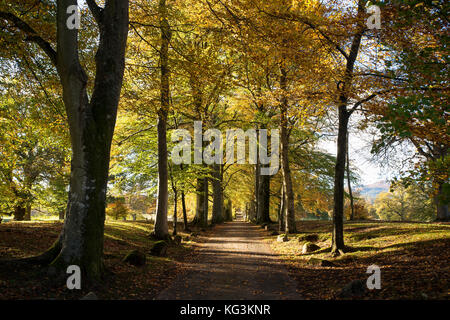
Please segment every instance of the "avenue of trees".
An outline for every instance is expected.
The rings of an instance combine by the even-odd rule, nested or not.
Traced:
[[[54,245],[41,255],[24,260],[61,269],[73,264],[79,265],[88,278],[99,279],[105,270],[102,262],[105,213],[114,218],[154,216],[154,239],[168,239],[171,220],[176,234],[177,220],[187,230],[192,223],[202,228],[232,219],[236,208],[257,224],[278,222],[281,232],[295,233],[302,218],[329,218],[333,221],[331,253],[336,256],[346,251],[343,230],[344,219],[376,218],[390,220],[449,221],[449,168],[448,51],[449,5],[447,1],[410,1],[322,0],[299,1],[285,0],[94,0],[78,1],[81,17],[80,28],[69,28],[68,23],[74,13],[67,9],[77,0],[0,0],[0,214],[13,216],[17,220],[29,220],[34,209],[64,218],[63,230]],[[223,134],[228,129],[280,129],[280,170],[274,175],[263,175],[266,164],[174,164],[170,154],[178,138],[172,136],[175,129],[185,129],[194,136],[194,121],[201,121],[203,133],[210,129],[219,129]],[[352,165],[352,154],[348,152],[353,137],[350,133],[371,136],[373,157],[376,161],[399,166],[392,193],[382,194],[369,206],[354,188],[365,171]],[[372,15],[366,8],[375,4],[381,10],[381,29],[369,28]],[[319,147],[325,141],[336,141],[336,152],[331,154]],[[208,150],[208,140],[191,153]]]

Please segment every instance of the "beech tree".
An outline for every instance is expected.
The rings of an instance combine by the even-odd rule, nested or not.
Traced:
[[[77,6],[77,0],[58,0],[56,4],[56,24],[57,34],[53,44],[21,18],[12,12],[0,9],[0,19],[6,20],[10,29],[24,34],[27,41],[35,42],[42,50],[57,70],[60,80],[70,133],[72,153],[70,188],[64,227],[58,239],[51,248],[40,256],[27,259],[31,262],[49,263],[57,269],[63,269],[69,265],[79,265],[85,275],[92,279],[99,279],[103,272],[103,246],[106,192],[108,176],[111,143],[114,131],[125,63],[125,52],[128,30],[128,0],[106,0],[103,8],[93,0],[87,0],[88,7],[97,24],[99,32],[98,48],[95,60],[96,69],[93,90],[88,94],[88,76],[79,59],[78,38],[78,28],[68,28],[68,21],[72,14],[68,13],[69,6]]]

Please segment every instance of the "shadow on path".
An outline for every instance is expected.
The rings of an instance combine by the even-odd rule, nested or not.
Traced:
[[[207,242],[201,244],[199,255],[195,261],[187,266],[188,271],[177,278],[172,285],[160,293],[157,299],[162,300],[184,299],[189,300],[247,300],[252,299],[256,300],[273,299],[301,299],[296,290],[296,282],[290,278],[286,267],[272,250],[268,244],[263,241],[265,232],[257,226],[241,221],[234,221],[216,227]]]

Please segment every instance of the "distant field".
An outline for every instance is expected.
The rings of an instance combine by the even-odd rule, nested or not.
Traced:
[[[367,299],[449,299],[450,262],[450,223],[406,223],[384,222],[354,222],[345,224],[345,243],[349,247],[347,253],[337,258],[331,258],[329,253],[331,232],[331,223],[319,221],[303,221],[297,225],[301,233],[290,237],[288,242],[281,243],[276,241],[276,235],[269,238],[274,250],[282,255],[289,263],[291,271],[298,281],[298,288],[305,298],[316,299],[331,299],[337,291],[351,281],[358,279],[367,279],[366,271],[368,266],[374,264],[381,268],[382,290],[374,290],[368,293]],[[309,234],[318,234],[319,241],[315,243],[321,247],[318,251],[307,254],[301,254],[304,243],[302,237]],[[333,263],[335,267],[322,267],[312,264],[318,260],[307,261],[312,258],[319,259],[325,259]]]

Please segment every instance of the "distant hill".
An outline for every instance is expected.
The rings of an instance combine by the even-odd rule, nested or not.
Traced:
[[[358,188],[358,190],[361,194],[363,196],[367,198],[372,201],[376,198],[378,194],[384,192],[388,192],[390,187],[390,184],[385,182],[386,181],[380,181],[375,183],[367,185],[361,186],[363,187]]]

